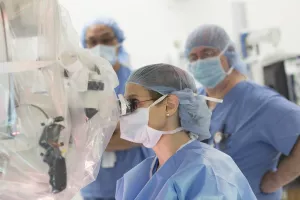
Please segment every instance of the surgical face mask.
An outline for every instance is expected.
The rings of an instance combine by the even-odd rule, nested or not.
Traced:
[[[115,65],[117,61],[117,48],[119,47],[118,45],[116,46],[100,45],[98,45],[90,49],[92,53],[98,56],[100,56],[109,61],[111,65]]]
[[[163,134],[173,134],[179,132],[183,130],[184,129],[180,127],[172,131],[162,131],[156,130],[148,126],[149,118],[149,114],[150,108],[154,106],[163,100],[168,96],[164,94],[164,96],[160,98],[147,108],[139,108],[134,112],[131,114],[121,117],[120,122],[121,138],[135,143],[139,143],[144,145],[145,147],[149,148],[153,148],[157,143],[160,139]]]
[[[214,57],[203,59],[199,59],[198,61],[194,62],[189,65],[189,69],[193,74],[196,80],[200,82],[204,87],[209,88],[213,88],[217,86],[218,84],[224,80],[226,76],[232,73],[233,69],[232,66],[228,72],[225,72],[222,66],[221,60],[220,57],[226,51],[227,47],[226,47],[224,51],[220,53],[220,55]]]
[[[224,80],[226,76],[232,73],[233,68],[232,68],[227,72],[225,72],[221,64],[220,58],[218,57],[213,57],[215,58],[210,58],[203,60],[199,60],[194,63],[192,63],[190,67],[193,74],[196,80],[200,82],[204,87],[209,88],[213,88],[217,86],[218,84]]]

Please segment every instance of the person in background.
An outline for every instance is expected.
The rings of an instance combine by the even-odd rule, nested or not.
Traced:
[[[117,127],[106,150],[102,158],[101,167],[97,179],[82,190],[81,193],[85,200],[113,200],[115,195],[116,181],[123,176],[123,174],[138,164],[146,158],[154,154],[152,151],[143,147],[139,144],[132,143],[121,139],[120,136],[120,129]],[[126,82],[131,73],[128,65],[129,63],[129,56],[122,45],[123,41],[125,40],[124,33],[113,19],[109,18],[99,18],[86,25],[83,30],[82,37],[82,44],[84,48],[88,48],[93,53],[104,58],[110,62],[117,74],[119,81],[119,86],[115,90],[116,94],[124,94]]]
[[[211,137],[209,130],[211,112],[205,102],[205,96],[198,96],[194,80],[188,73],[181,69],[167,64],[154,64],[136,70],[130,77],[126,85],[125,97],[128,101],[135,100],[137,103],[137,108],[133,113],[120,117],[121,138],[137,143],[141,143],[146,147],[151,148],[155,151],[156,157],[150,157],[128,172],[118,181],[116,195],[116,200],[171,200],[184,199],[188,200],[197,199],[247,200],[256,200],[255,196],[247,180],[232,159],[227,155],[200,141]]]
[[[202,25],[196,29],[188,36],[185,47],[186,55],[189,60],[189,69],[195,79],[203,85],[204,89],[199,92],[211,97],[223,99],[223,103],[219,104],[212,104],[208,102],[212,114],[210,130],[213,136],[213,141],[217,148],[231,156],[248,180],[258,200],[280,200],[283,186],[289,183],[300,175],[300,143],[299,139],[300,129],[300,107],[289,101],[270,88],[256,84],[248,80],[245,75],[245,65],[241,60],[230,38],[223,28],[215,25]],[[281,153],[287,156],[278,166],[278,160]]]

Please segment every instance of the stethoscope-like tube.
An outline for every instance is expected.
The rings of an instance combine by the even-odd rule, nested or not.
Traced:
[[[7,18],[4,11],[5,7],[3,2],[0,2],[0,10],[3,33],[3,37],[5,53],[5,57],[6,62],[12,61],[9,55],[8,38],[8,29]],[[9,92],[8,113],[9,119],[8,117],[9,122],[17,120],[14,118],[13,120],[14,114],[12,108],[14,107],[14,103],[15,103],[13,99],[14,93],[13,82],[13,78],[11,74],[8,74],[8,84]]]

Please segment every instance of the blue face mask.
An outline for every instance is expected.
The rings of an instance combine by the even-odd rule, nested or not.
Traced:
[[[227,75],[228,75],[232,72],[233,68],[229,68],[231,69],[226,73],[223,68],[221,63],[220,56],[216,56],[211,58],[203,59],[197,61],[190,64],[189,65],[189,69],[193,74],[195,79],[201,83],[205,88],[212,88],[216,87],[219,83],[223,81]]]
[[[115,65],[117,61],[117,50],[118,46],[99,45],[96,46],[90,49],[92,53],[93,53],[98,56],[100,56],[109,61],[111,65]]]

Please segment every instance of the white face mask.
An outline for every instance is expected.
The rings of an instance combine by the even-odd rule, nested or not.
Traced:
[[[131,141],[131,142],[143,144],[145,147],[149,148],[153,148],[157,143],[163,134],[173,134],[179,132],[183,130],[184,129],[180,127],[174,130],[170,131],[162,131],[156,130],[148,126],[149,118],[149,114],[150,108],[154,106],[163,100],[168,96],[164,94],[164,96],[160,98],[147,108],[139,108],[133,113],[126,116],[121,117],[120,122],[121,138],[125,140]]]
[[[99,56],[100,56],[109,61],[111,65],[115,65],[117,61],[117,51],[118,45],[116,46],[100,45],[98,45],[90,49],[93,54]]]

